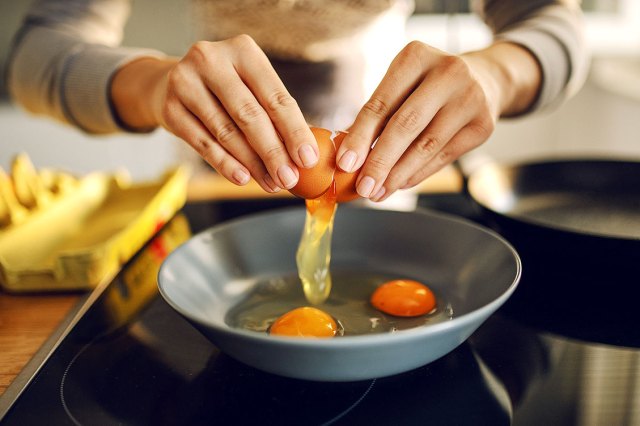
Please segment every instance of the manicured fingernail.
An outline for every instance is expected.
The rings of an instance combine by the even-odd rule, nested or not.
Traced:
[[[360,196],[367,198],[370,196],[375,186],[375,180],[369,176],[365,176],[360,182],[357,186],[357,191]]]
[[[270,188],[271,192],[276,193],[280,191],[281,189],[275,183],[269,174],[266,174],[264,180],[267,186]]]
[[[383,187],[378,190],[375,195],[371,197],[371,200],[374,201],[378,201],[385,195],[386,191],[386,190],[383,185]]]
[[[357,155],[353,150],[348,150],[343,154],[339,160],[338,164],[341,169],[347,172],[352,172],[357,160]]]
[[[243,170],[238,169],[233,172],[232,177],[235,181],[237,183],[241,185],[244,185],[248,183],[250,179],[250,175]]]
[[[318,156],[316,152],[310,144],[306,144],[299,147],[298,153],[303,164],[306,168],[313,167],[318,161]]]
[[[290,166],[286,165],[281,165],[277,172],[278,176],[285,188],[285,189],[289,189],[296,185],[298,178]]]

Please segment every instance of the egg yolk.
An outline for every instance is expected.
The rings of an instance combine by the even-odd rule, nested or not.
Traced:
[[[432,291],[426,286],[416,281],[410,280],[394,280],[383,284],[376,289],[373,293],[370,300],[372,305],[377,309],[385,313],[396,316],[405,317],[412,317],[426,314],[434,310],[436,305],[436,300]]]
[[[277,319],[271,326],[269,330],[270,334],[287,336],[308,337],[325,338],[334,337],[337,332],[337,325],[334,319],[328,314],[318,309],[311,307],[301,307],[288,312]]]

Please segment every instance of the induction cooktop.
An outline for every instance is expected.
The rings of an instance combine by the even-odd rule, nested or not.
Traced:
[[[40,351],[41,364],[21,375],[0,399],[0,418],[3,425],[57,424],[82,425],[137,424],[328,425],[450,425],[559,425],[640,424],[640,316],[631,301],[638,290],[612,297],[580,294],[581,282],[572,282],[571,274],[544,269],[523,259],[523,275],[520,287],[509,302],[454,351],[428,365],[400,375],[364,381],[341,383],[314,382],[280,377],[253,369],[225,355],[166,304],[157,292],[156,273],[161,261],[171,250],[194,233],[242,214],[300,203],[299,200],[274,200],[189,203],[135,256],[109,284],[90,293],[56,339]],[[482,222],[473,207],[461,193],[421,196],[418,207],[444,211]],[[621,277],[611,274],[611,282],[602,282],[603,289],[620,287],[620,281],[638,282],[637,277]]]

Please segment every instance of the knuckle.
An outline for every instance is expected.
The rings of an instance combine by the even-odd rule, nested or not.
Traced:
[[[225,160],[223,155],[215,150],[207,149],[205,152],[199,153],[204,160],[216,170],[221,173],[223,173]]]
[[[214,154],[208,154],[203,156],[203,159],[212,167],[217,171],[222,174],[223,174],[224,168],[224,161],[218,156]]]
[[[416,141],[414,146],[417,153],[422,157],[427,158],[431,158],[438,150],[441,145],[439,138],[433,135],[426,135],[420,138]]]
[[[465,101],[472,106],[476,106],[480,105],[484,110],[489,111],[489,102],[485,93],[478,82],[474,80],[470,83],[469,87],[465,90]]]
[[[492,133],[494,129],[494,123],[490,120],[485,120],[481,121],[478,121],[474,123],[469,125],[469,127],[473,133],[480,142],[487,140]]]
[[[308,127],[299,127],[294,129],[289,133],[291,140],[295,142],[295,143],[299,143],[297,142],[303,140],[309,131]]]
[[[268,99],[267,104],[268,112],[277,112],[286,109],[297,106],[297,103],[293,97],[285,90],[278,90],[271,94]]]
[[[426,44],[416,40],[413,40],[406,45],[397,56],[394,61],[396,66],[403,68],[407,68],[412,69],[418,66],[422,63],[422,58],[428,48]]]
[[[238,129],[236,125],[232,121],[227,121],[221,125],[216,128],[214,134],[216,139],[221,145],[225,146],[229,146],[238,133]]]
[[[294,139],[298,139],[307,135],[309,131],[309,127],[297,127],[291,131],[291,135]]]
[[[177,119],[176,120],[177,114],[176,115],[177,106],[177,102],[170,99],[168,99],[162,104],[160,112],[162,119],[166,124],[172,127],[175,127]]]
[[[479,121],[476,125],[480,134],[483,138],[483,139],[487,139],[493,132],[495,129],[495,122],[489,117],[485,117],[485,118]]]
[[[212,43],[207,41],[198,41],[191,46],[188,52],[188,57],[192,57],[198,60],[201,60],[207,57],[211,52]]]
[[[406,54],[413,55],[420,55],[425,50],[426,46],[426,44],[420,41],[416,40],[413,40],[407,44],[403,50]]]
[[[438,161],[442,164],[447,164],[453,161],[456,157],[455,157],[453,152],[452,152],[448,149],[442,149],[436,156]]]
[[[415,110],[411,109],[407,111],[401,111],[396,114],[392,119],[392,125],[397,126],[401,130],[406,133],[411,133],[417,130],[419,122],[419,113]]]
[[[240,34],[235,36],[230,39],[230,42],[239,49],[252,49],[258,46],[257,45],[253,38],[247,34]]]
[[[275,145],[266,149],[264,153],[263,158],[265,162],[274,163],[280,159],[287,155],[285,147],[281,145]]]
[[[210,142],[208,139],[201,137],[194,137],[189,140],[190,144],[197,153],[204,158],[210,158]]]
[[[468,67],[465,61],[459,57],[454,55],[444,55],[441,60],[441,66],[447,74],[450,74],[455,76],[462,75],[468,75],[469,71]]]
[[[238,122],[241,126],[247,126],[253,123],[258,120],[262,117],[263,111],[261,107],[257,102],[253,101],[249,101],[242,104],[238,109],[236,113],[236,118]]]
[[[167,76],[167,80],[169,87],[178,88],[187,81],[186,72],[185,66],[183,62],[179,62],[168,72]]]
[[[350,131],[348,135],[348,139],[345,137],[343,144],[346,148],[351,149],[358,151],[363,151],[366,156],[368,152],[373,146],[375,141],[361,133],[357,131]]]
[[[161,107],[160,113],[163,120],[164,121],[168,124],[172,124],[173,118],[173,109],[169,100],[168,100],[162,104]]]
[[[390,110],[390,109],[386,102],[381,99],[377,97],[373,97],[363,105],[363,110],[371,114],[377,118],[386,118]]]
[[[383,174],[389,169],[389,163],[386,158],[378,155],[372,154],[367,160],[367,167],[369,171],[373,171],[374,173]]]

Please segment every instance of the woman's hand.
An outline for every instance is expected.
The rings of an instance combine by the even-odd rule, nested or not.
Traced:
[[[357,182],[357,193],[374,201],[382,201],[399,189],[411,188],[463,154],[483,143],[490,135],[499,116],[524,112],[534,102],[540,83],[540,69],[534,57],[522,47],[507,43],[498,43],[484,50],[460,56],[454,56],[419,42],[411,42],[395,58],[385,76],[369,100],[361,110],[337,153],[338,166],[349,173],[362,167]]]
[[[220,42],[199,42],[193,45],[183,58],[163,60],[151,58],[140,59],[124,66],[114,77],[111,89],[114,106],[121,120],[129,127],[140,129],[161,125],[188,143],[214,168],[227,179],[239,185],[244,185],[253,177],[263,189],[269,192],[277,192],[280,188],[289,189],[297,183],[299,175],[297,167],[311,167],[319,161],[317,144],[296,102],[289,94],[264,53],[249,36],[240,36]]]

